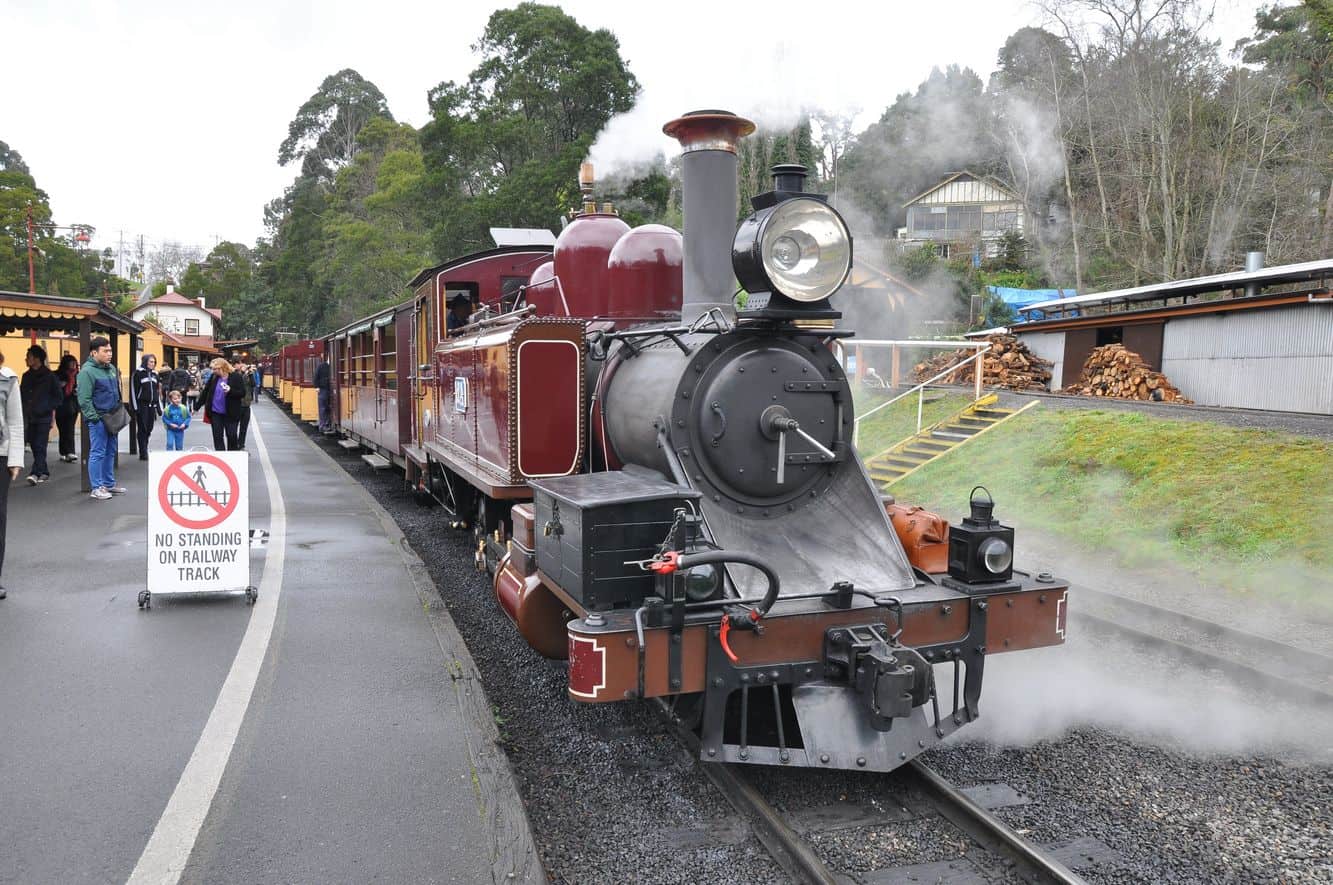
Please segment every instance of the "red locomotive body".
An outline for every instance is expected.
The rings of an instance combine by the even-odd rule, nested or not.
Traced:
[[[1012,569],[1013,531],[993,518],[994,502],[973,499],[971,515],[910,557],[852,443],[853,403],[846,372],[830,349],[840,314],[829,305],[851,267],[851,235],[822,195],[805,193],[802,166],[774,166],[774,191],[753,198],[753,213],[736,229],[736,144],[754,125],[727,113],[688,114],[665,127],[682,144],[683,235],[654,224],[631,230],[609,208],[592,203],[590,167],[580,177],[586,200],[553,247],[504,247],[430,268],[412,280],[413,299],[329,335],[341,431],[403,466],[409,483],[447,508],[453,526],[474,531],[478,565],[493,572],[496,600],[531,646],[546,657],[569,658],[568,696],[583,703],[670,696],[699,733],[702,760],[891,770],[977,717],[986,655],[1063,643],[1067,583]],[[746,310],[735,309],[736,281],[750,294]],[[285,370],[308,382],[314,376],[282,359]]]
[[[441,342],[436,353],[434,433],[423,443],[427,453],[493,499],[530,498],[527,482],[530,478],[567,475],[581,469],[586,441],[586,420],[584,410],[584,324],[574,319],[517,317]]]

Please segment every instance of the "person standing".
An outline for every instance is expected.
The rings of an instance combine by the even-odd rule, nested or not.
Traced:
[[[171,390],[178,390],[185,397],[190,386],[190,376],[188,371],[182,366],[178,365],[170,374],[163,391],[164,399],[164,405]]]
[[[216,451],[230,451],[239,450],[237,434],[241,415],[241,403],[244,393],[244,380],[240,372],[233,369],[225,359],[218,357],[210,363],[211,373],[194,410],[204,409],[205,419],[211,426]]]
[[[10,485],[22,470],[24,441],[20,430],[24,425],[19,377],[4,364],[3,352],[0,352],[0,452],[5,453],[0,459],[0,571],[3,567],[7,523],[7,502]],[[0,584],[0,599],[6,598],[8,592]]]
[[[163,422],[166,435],[166,451],[183,451],[184,433],[191,421],[191,415],[182,403],[182,395],[180,390],[172,389],[168,394],[169,402],[163,414]]]
[[[238,369],[243,379],[244,395],[242,399],[242,409],[238,427],[237,446],[239,450],[245,450],[247,432],[251,416],[251,407],[254,399],[255,391],[253,368],[245,364],[241,364]]]
[[[156,369],[156,356],[146,353],[142,358],[140,369],[136,370],[131,381],[131,409],[136,417],[139,452],[139,460],[148,460],[148,442],[157,417],[161,413],[162,391],[161,381]]]
[[[119,428],[113,433],[104,419],[123,407],[119,373],[111,364],[112,348],[107,338],[99,336],[90,341],[90,356],[79,372],[76,385],[78,404],[89,433],[90,447],[87,458],[88,473],[92,491],[90,497],[97,500],[108,500],[114,495],[126,494],[126,489],[116,485],[114,473],[116,448]]]
[[[197,365],[191,364],[188,370],[189,382],[186,391],[186,399],[187,407],[192,411],[197,410],[197,404],[202,384],[200,377],[200,373]]]
[[[56,373],[62,386],[62,401],[55,414],[58,431],[58,448],[60,460],[64,462],[73,462],[78,460],[75,450],[76,446],[75,440],[76,423],[79,411],[76,393],[76,384],[79,367],[78,359],[72,354],[66,353],[62,357]]]
[[[331,402],[331,369],[327,359],[321,357],[320,361],[315,370],[313,382],[317,389],[318,417],[318,431],[326,433],[333,432]]]
[[[47,353],[41,346],[33,345],[26,352],[27,370],[21,378],[20,389],[25,422],[25,440],[32,450],[33,462],[27,481],[32,486],[49,480],[49,470],[47,460],[47,446],[55,412],[63,403],[64,398],[63,389],[57,376],[47,365]]]

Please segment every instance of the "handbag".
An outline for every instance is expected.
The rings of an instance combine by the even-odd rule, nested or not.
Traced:
[[[128,413],[123,403],[117,406],[113,411],[102,414],[102,421],[109,434],[116,435],[129,423],[129,418]]]

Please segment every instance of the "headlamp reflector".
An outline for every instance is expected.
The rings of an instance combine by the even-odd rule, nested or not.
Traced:
[[[738,232],[733,252],[733,266],[742,285],[751,292],[767,289],[801,303],[818,302],[831,296],[842,284],[851,268],[851,234],[840,215],[823,201],[806,197],[798,197],[781,201],[746,220]]]

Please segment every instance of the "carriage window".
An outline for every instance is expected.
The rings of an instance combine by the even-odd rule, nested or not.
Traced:
[[[515,304],[519,296],[521,288],[527,281],[526,277],[508,277],[501,277],[501,309],[506,312],[514,309]]]
[[[397,342],[396,329],[392,324],[382,328],[381,351],[382,363],[380,384],[385,390],[397,390]]]

